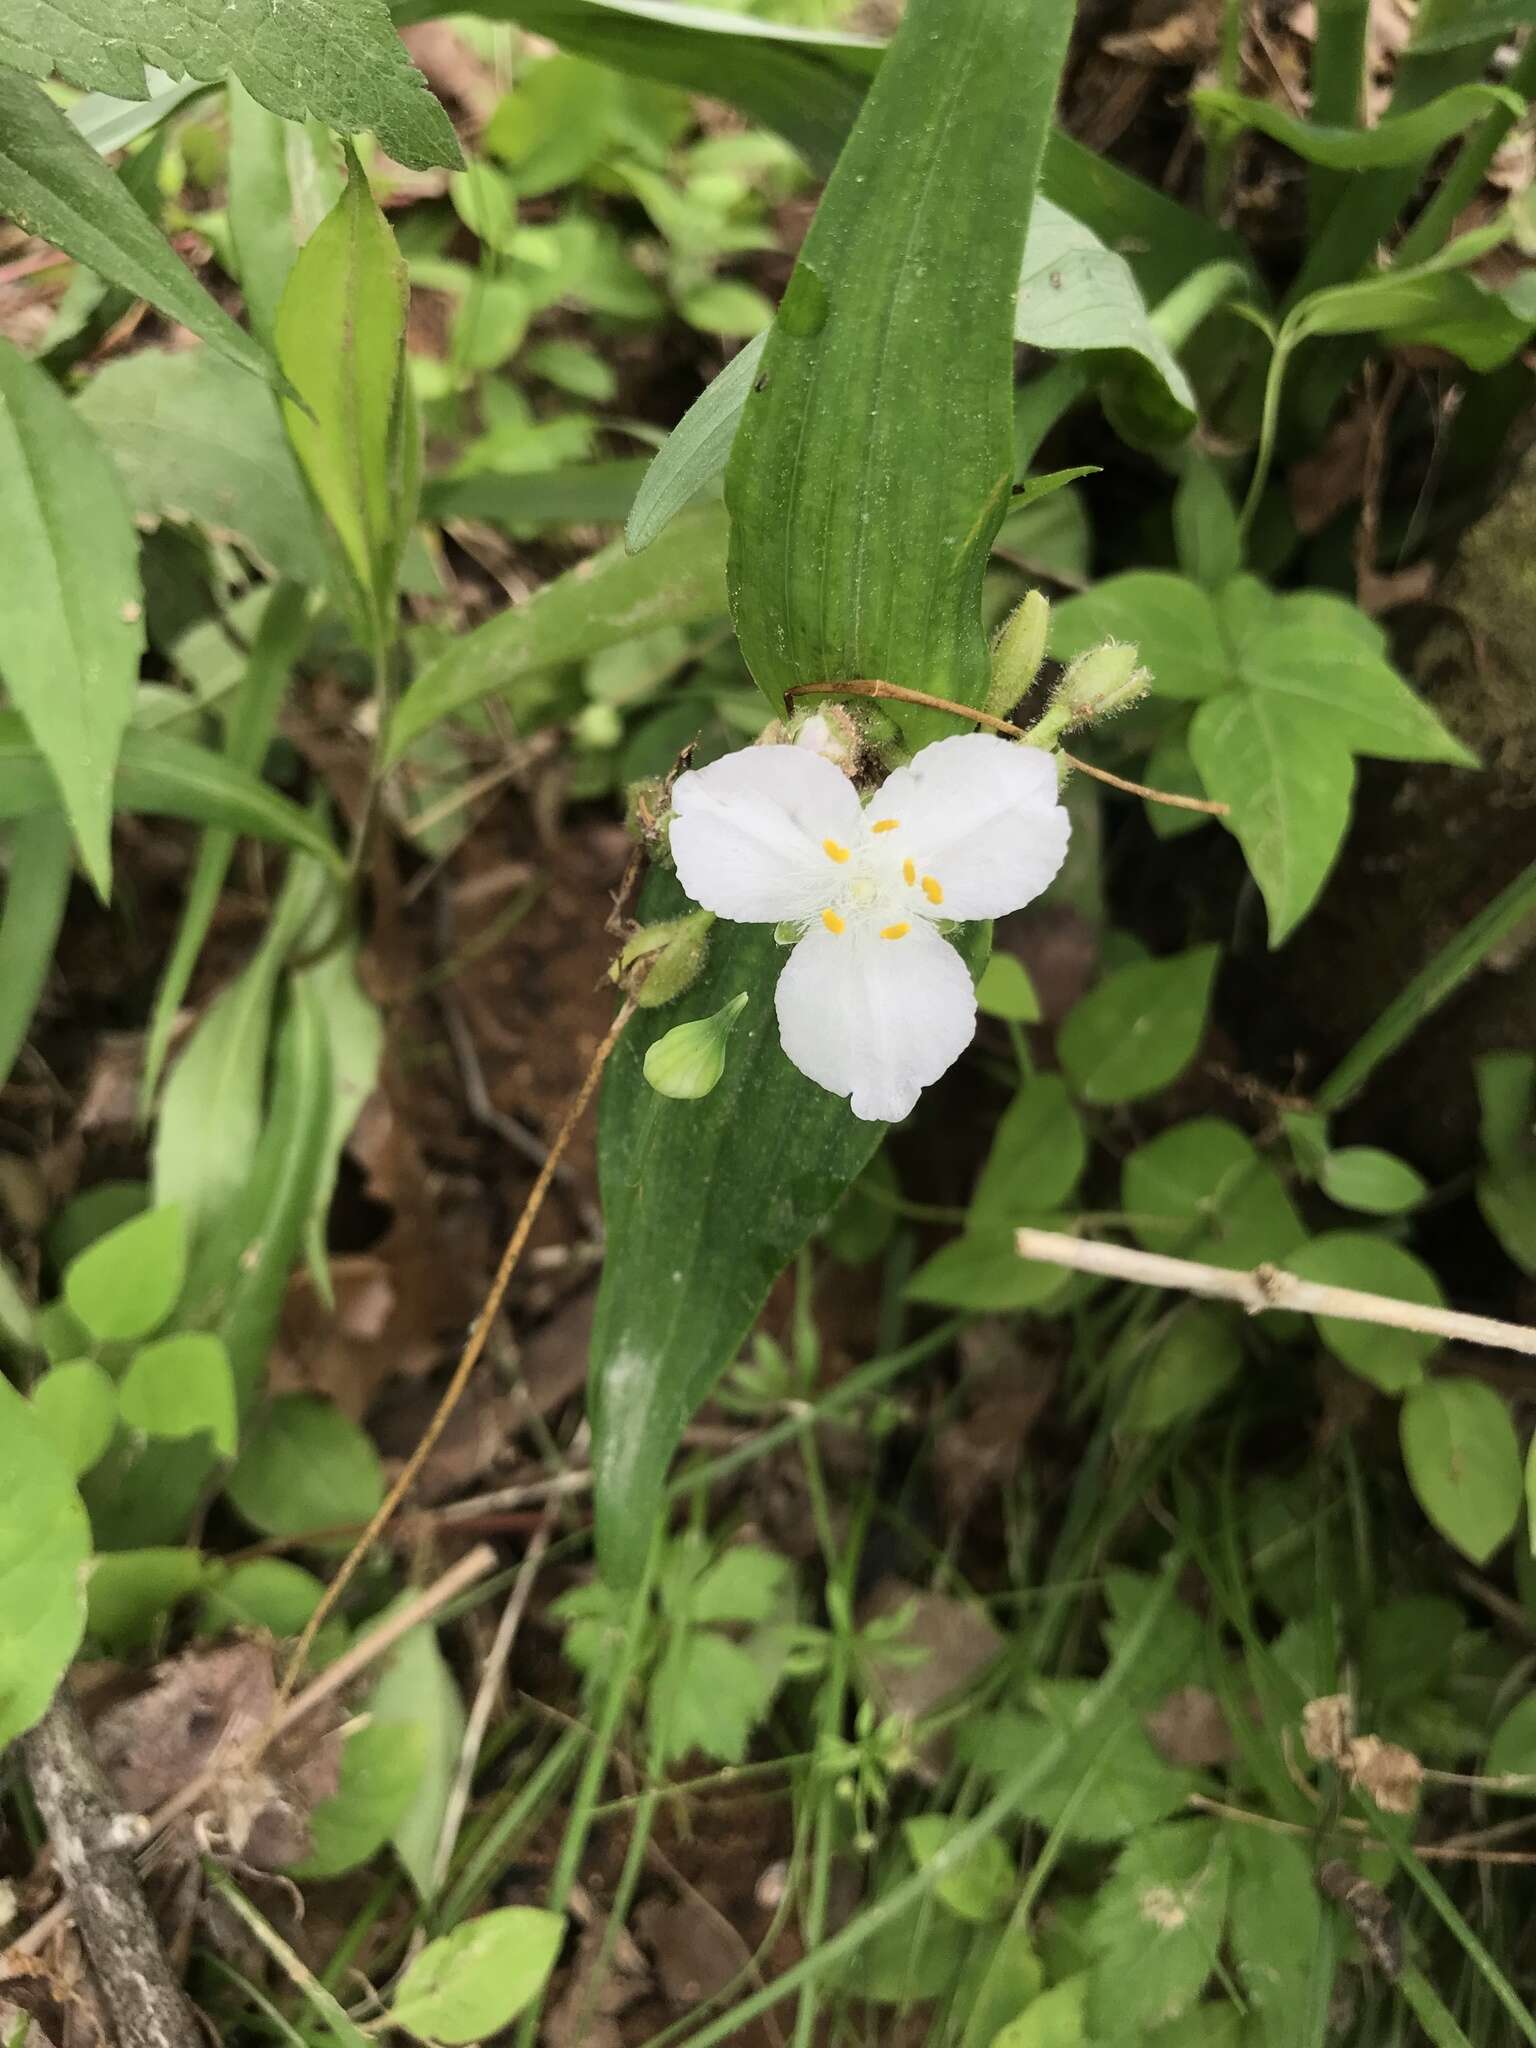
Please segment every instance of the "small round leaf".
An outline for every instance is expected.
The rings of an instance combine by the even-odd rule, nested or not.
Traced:
[[[1428,1518],[1446,1539],[1478,1565],[1483,1565],[1513,1532],[1523,1496],[1519,1445],[1507,1405],[1490,1386],[1468,1378],[1437,1378],[1413,1389],[1403,1404],[1400,1420],[1401,1447],[1410,1483]]]
[[[497,2031],[524,2010],[545,1985],[557,1958],[565,1930],[564,1916],[532,1907],[510,1907],[471,1918],[440,1939],[428,1943],[405,1973],[389,2017],[391,2023],[424,2039],[449,2044],[469,2043]]]
[[[86,1358],[63,1363],[44,1374],[32,1391],[32,1405],[41,1424],[67,1462],[73,1476],[78,1477],[95,1465],[112,1441],[118,1422],[118,1394],[114,1381],[98,1364]]]
[[[297,1537],[328,1528],[366,1522],[383,1497],[383,1477],[374,1447],[361,1429],[328,1402],[306,1394],[275,1398],[250,1431],[226,1482],[226,1493],[242,1516],[263,1534]]]
[[[108,1231],[71,1262],[64,1275],[64,1297],[70,1310],[98,1342],[132,1341],[146,1336],[166,1320],[181,1294],[186,1272],[187,1234],[181,1206],[171,1204],[144,1213]]]
[[[119,1398],[123,1423],[149,1437],[180,1438],[206,1433],[219,1453],[233,1457],[236,1446],[237,1416],[235,1391],[229,1356],[220,1338],[208,1333],[185,1333],[160,1340],[136,1351],[122,1382]]]

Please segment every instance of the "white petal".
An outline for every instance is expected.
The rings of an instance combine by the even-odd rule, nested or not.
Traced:
[[[840,866],[825,852],[824,840],[849,849],[862,833],[861,806],[852,784],[833,764],[811,750],[785,745],[745,748],[676,780],[670,841],[680,883],[694,901],[724,917],[745,922],[771,922],[811,916],[831,901],[840,877]]]
[[[1068,814],[1058,801],[1056,762],[1046,751],[978,733],[941,740],[921,750],[909,766],[893,771],[868,807],[867,820],[896,819],[899,827],[885,836],[892,852],[911,857],[922,874],[932,876],[942,888],[942,916],[959,919],[996,917],[1018,908],[1042,893],[1063,863],[1069,832]]]
[[[783,1052],[805,1075],[833,1093],[850,1097],[853,1114],[868,1120],[897,1120],[910,1113],[922,1089],[943,1074],[965,1049],[975,1031],[976,1005],[970,974],[959,953],[928,925],[917,920],[903,938],[887,941],[871,928],[851,928],[839,935],[813,926],[795,947],[777,985],[776,1006]]]

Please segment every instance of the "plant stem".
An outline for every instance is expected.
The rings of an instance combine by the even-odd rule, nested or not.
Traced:
[[[1409,266],[1435,256],[1447,240],[1459,215],[1477,195],[1491,161],[1516,122],[1514,113],[1500,106],[1489,113],[1463,141],[1450,168],[1414,224],[1405,235],[1394,256],[1394,269]],[[1508,78],[1507,85],[1528,103],[1536,94],[1536,36],[1531,36]]]
[[[216,1862],[205,1857],[203,1867],[209,1885],[255,1937],[344,2048],[369,2048],[369,2037],[353,2023],[343,2007]]]
[[[1218,65],[1219,85],[1226,90],[1237,91],[1241,88],[1244,0],[1223,0]],[[1224,209],[1235,143],[1231,136],[1225,135],[1218,139],[1208,140],[1203,183],[1204,208],[1211,219],[1219,219]]]
[[[1336,1113],[1355,1099],[1381,1065],[1484,964],[1493,950],[1536,911],[1536,862],[1531,863],[1427,964],[1356,1043],[1315,1094],[1315,1107],[1326,1114]]]
[[[1370,0],[1319,0],[1316,38],[1311,68],[1312,98],[1311,119],[1319,125],[1358,127],[1362,118],[1365,45]],[[1349,174],[1311,166],[1308,178],[1308,209],[1310,236],[1315,238],[1347,188]]]

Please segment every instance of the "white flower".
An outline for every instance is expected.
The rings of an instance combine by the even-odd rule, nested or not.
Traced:
[[[976,1009],[970,972],[937,925],[999,916],[1028,902],[1046,887],[1064,860],[1070,826],[1057,797],[1057,765],[1049,753],[990,736],[970,735],[937,741],[890,775],[866,807],[847,778],[818,752],[789,744],[750,747],[679,778],[674,788],[671,845],[680,881],[695,902],[729,920],[797,924],[802,930],[777,985],[776,1008],[784,1053],[810,1080],[849,1100],[855,1116],[891,1121],[909,1114],[920,1092],[953,1064],[974,1034]]]

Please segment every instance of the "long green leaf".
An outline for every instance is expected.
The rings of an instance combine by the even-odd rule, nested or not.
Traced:
[[[879,677],[969,704],[982,703],[990,675],[978,600],[991,542],[1006,509],[1013,478],[1011,399],[1013,313],[1028,220],[1071,8],[1045,1],[975,0],[940,17],[915,6],[881,72],[810,230],[763,356],[727,470],[732,605],[743,651],[759,685],[776,707],[794,681]],[[899,722],[913,744],[958,727],[946,714],[906,709]],[[999,67],[1009,75],[1006,130]]]
[[[87,871],[103,898],[110,894],[110,836],[114,773],[122,737],[132,711],[143,637],[137,534],[118,478],[106,454],[46,375],[8,344],[0,341],[0,671],[57,784]]]
[[[276,721],[279,704],[308,629],[306,598],[297,585],[278,586],[266,604],[229,722],[225,756],[236,768],[255,774]],[[233,832],[213,827],[203,835],[188,887],[176,940],[157,991],[147,1033],[140,1097],[141,1113],[146,1115],[154,1097],[179,1010],[212,919],[236,843]]]
[[[1071,9],[1052,0],[914,0],[832,179],[755,382],[729,469],[733,593],[744,650],[770,696],[790,682],[844,676],[910,677],[922,687],[979,702],[988,675],[978,596],[988,550],[1012,480],[1012,330],[1014,299],[1039,157]],[[590,1353],[598,1546],[605,1574],[624,1585],[640,1574],[660,1509],[665,1470],[683,1423],[731,1360],[774,1277],[869,1157],[881,1132],[801,1077],[778,1047],[770,985],[781,956],[760,928],[717,925],[704,975],[677,1008],[638,1014],[615,1055],[603,1092],[599,1150],[609,1242]],[[742,992],[748,997],[717,1089],[695,1103],[663,1101],[646,1088],[642,1063],[649,1041],[680,1018],[705,1016]],[[663,915],[681,902],[675,884],[657,876],[647,887],[646,915]],[[640,563],[676,541],[682,518]]]
[[[114,788],[115,808],[220,826],[305,851],[338,873],[343,865],[332,840],[296,805],[213,751],[162,732],[143,732],[130,728],[124,737]],[[44,756],[17,713],[0,713],[0,821],[56,810],[60,801]]]
[[[343,183],[333,142],[326,133],[287,121],[263,107],[232,79],[227,93],[230,139],[227,212],[237,272],[253,329],[270,344],[284,290],[299,248],[340,199]]]
[[[41,995],[62,923],[73,866],[73,841],[65,820],[58,814],[42,813],[19,822],[12,836],[10,869],[0,921],[0,1087],[5,1086]]]
[[[1156,439],[1181,438],[1195,424],[1196,404],[1185,375],[1153,323],[1128,262],[1060,208],[1042,199],[1033,210],[1018,282],[1013,325],[1014,340],[1045,350],[1098,357],[1145,434]],[[626,524],[626,542],[633,553],[643,550],[700,488],[724,471],[768,341],[767,333],[750,341],[700,395],[651,464]]]
[[[684,624],[722,614],[726,607],[725,581],[726,521],[720,507],[706,506],[677,518],[662,541],[639,558],[629,557],[620,541],[553,581],[523,605],[501,614],[463,637],[416,680],[401,700],[390,726],[387,756],[393,762],[428,727],[494,692],[515,700],[520,686],[548,670],[663,626]]]
[[[355,156],[337,205],[305,243],[293,267],[276,317],[276,345],[280,363],[303,404],[284,402],[284,416],[295,453],[337,537],[374,639],[392,604],[398,559],[415,514],[415,493],[405,480],[413,462],[404,380],[404,336],[408,290],[404,262]]]
[[[1451,88],[1409,112],[1387,115],[1373,128],[1334,127],[1305,122],[1277,105],[1220,88],[1197,89],[1190,97],[1196,111],[1213,125],[1230,130],[1254,129],[1283,144],[1309,163],[1340,171],[1396,168],[1426,161],[1440,147],[1501,107],[1518,118],[1525,112],[1523,99],[1503,87],[1468,83]]]
[[[21,226],[183,325],[243,367],[270,381],[276,377],[273,363],[256,342],[242,331],[200,286],[108,166],[37,84],[0,66],[0,210]]]
[[[144,65],[214,83],[233,73],[262,104],[291,119],[311,114],[342,134],[373,131],[388,154],[412,168],[456,167],[462,162],[451,124],[392,30],[385,0],[227,0],[214,8],[188,0],[71,0],[67,8],[48,0],[10,0],[0,32],[0,62],[44,78],[54,71],[74,84],[135,100],[149,96]]]

